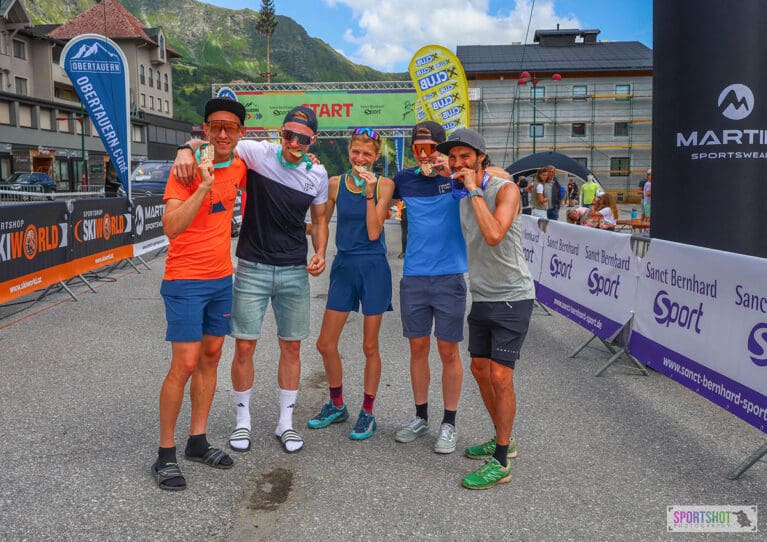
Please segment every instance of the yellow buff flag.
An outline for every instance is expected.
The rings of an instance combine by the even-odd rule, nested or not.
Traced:
[[[417,120],[432,120],[442,125],[448,134],[457,128],[469,126],[469,108],[468,85],[462,65],[456,56],[446,48],[436,45],[427,45],[418,50],[410,61],[409,72],[419,98],[415,111]]]

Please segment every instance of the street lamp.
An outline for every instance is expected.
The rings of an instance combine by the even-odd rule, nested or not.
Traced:
[[[81,131],[81,182],[84,192],[87,185],[87,174],[85,150],[84,115],[83,105],[81,103],[81,110],[79,114],[75,114],[75,120],[80,123]],[[56,117],[56,121],[67,121],[71,118],[64,116]]]
[[[533,87],[532,97],[533,119],[532,125],[533,127],[533,154],[536,154],[536,142],[537,138],[536,121],[537,84],[541,81],[533,75],[533,76],[527,71],[525,71],[520,74],[518,81],[518,85],[523,86],[528,84],[528,81]],[[553,73],[550,79],[558,83],[563,77],[558,73]]]

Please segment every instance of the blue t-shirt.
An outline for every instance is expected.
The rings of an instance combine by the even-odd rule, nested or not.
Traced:
[[[340,176],[336,201],[337,226],[336,231],[336,247],[339,252],[350,254],[386,254],[385,238],[383,228],[378,239],[370,241],[367,226],[367,202],[364,191],[360,194],[356,194],[349,191],[346,185],[346,173]],[[376,184],[375,200],[377,205],[378,184]],[[381,180],[379,176],[377,183]]]
[[[459,208],[460,200],[453,197],[451,188],[451,179],[442,176],[430,177],[415,173],[414,167],[400,171],[393,179],[395,184],[394,198],[403,200],[407,208],[408,232],[403,274],[407,276],[433,276],[464,273],[468,270],[465,240],[461,228]]]

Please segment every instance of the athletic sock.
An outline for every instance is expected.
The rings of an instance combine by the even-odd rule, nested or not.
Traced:
[[[279,389],[279,395],[280,415],[275,435],[280,436],[287,430],[293,428],[292,420],[293,412],[297,396],[298,390],[287,390]]]
[[[162,447],[159,447],[158,452],[158,462],[163,464],[172,463],[177,463],[176,452],[176,447],[174,446],[166,448]]]
[[[428,421],[428,403],[424,403],[422,404],[416,404],[416,416],[417,416],[427,421]]]
[[[343,391],[343,386],[339,386],[337,387],[329,387],[329,392],[330,398],[334,406],[339,409],[344,405],[342,389]]]
[[[245,428],[251,431],[251,418],[249,409],[249,405],[252,388],[247,390],[239,392],[233,389],[233,394],[236,406],[236,428]]]
[[[372,414],[373,407],[375,396],[365,393],[363,396],[363,400],[362,409],[368,414]]]
[[[453,410],[449,410],[445,409],[444,411],[442,423],[447,423],[455,427],[456,423],[455,424],[456,418],[456,412],[458,411]]]
[[[209,450],[209,445],[205,434],[200,434],[198,435],[189,435],[185,451],[185,455],[196,457],[201,457]]]
[[[496,443],[495,452],[494,450],[493,457],[500,463],[503,468],[507,467],[508,457],[507,459],[508,453],[509,445],[500,445]]]

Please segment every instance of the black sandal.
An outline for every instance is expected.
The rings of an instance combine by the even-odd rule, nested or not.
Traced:
[[[162,463],[158,460],[152,467],[152,473],[155,478],[157,484],[160,489],[172,491],[180,491],[186,489],[186,481],[179,468],[177,463]]]
[[[214,468],[223,469],[229,469],[233,467],[234,463],[233,459],[221,449],[210,446],[203,456],[196,456],[188,455],[185,451],[185,458],[190,461],[203,463]]]

